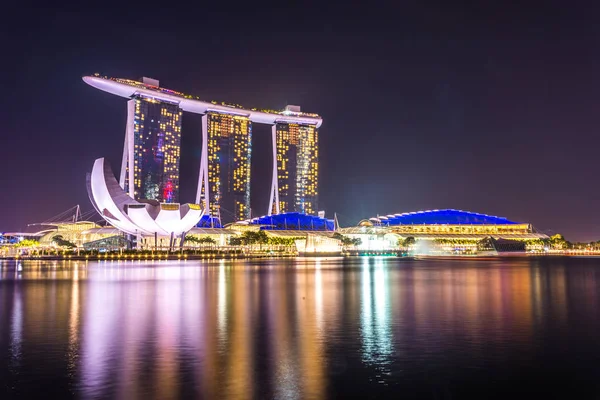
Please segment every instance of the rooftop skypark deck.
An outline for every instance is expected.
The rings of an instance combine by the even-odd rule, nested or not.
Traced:
[[[115,78],[95,74],[91,76],[86,76],[82,79],[90,85],[104,91],[124,97],[129,98],[135,95],[154,97],[162,101],[174,102],[179,104],[184,111],[203,114],[211,111],[215,112],[228,113],[248,116],[252,122],[268,124],[274,124],[280,122],[315,125],[319,128],[323,121],[318,114],[295,111],[288,109],[279,111],[267,109],[249,108],[236,104],[203,100],[196,96],[129,79]]]

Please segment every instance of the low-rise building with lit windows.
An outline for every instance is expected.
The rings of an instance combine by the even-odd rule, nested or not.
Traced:
[[[296,249],[299,255],[338,254],[342,252],[342,244],[335,229],[334,220],[328,219],[318,216],[295,212],[288,212],[279,214],[267,215],[234,223],[229,226],[230,229],[241,233],[248,231],[263,231],[270,238],[277,240],[293,240]]]
[[[350,237],[361,238],[360,248],[366,250],[391,250],[400,248],[403,240],[413,238],[415,243],[420,241],[444,245],[448,248],[459,246],[476,247],[477,243],[487,238],[491,238],[495,240],[508,240],[532,242],[548,239],[546,234],[536,231],[532,224],[516,222],[500,217],[454,209],[431,210],[379,216],[361,221],[356,227],[341,228],[339,232]]]

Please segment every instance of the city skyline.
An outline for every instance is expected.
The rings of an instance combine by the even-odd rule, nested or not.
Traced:
[[[600,398],[597,368],[600,344],[593,332],[600,327],[600,187],[597,183],[600,115],[600,2],[458,2],[440,1],[348,2],[130,3],[7,3],[0,31],[2,50],[0,104],[0,400],[29,398],[184,399],[491,398]]]
[[[348,226],[372,215],[441,208],[465,209],[529,221],[547,234],[562,233],[573,241],[591,241],[600,238],[600,224],[594,214],[600,191],[596,186],[597,104],[599,56],[591,50],[598,47],[597,25],[587,7],[563,7],[551,1],[540,8],[489,4],[458,9],[446,3],[434,8],[424,4],[407,5],[398,13],[384,6],[371,9],[347,7],[342,18],[334,5],[320,5],[317,13],[310,7],[283,5],[231,12],[202,9],[203,25],[196,25],[197,11],[166,10],[160,31],[146,30],[133,51],[130,41],[132,21],[153,20],[153,12],[125,7],[119,11],[52,8],[16,10],[5,29],[10,33],[2,75],[6,77],[3,136],[6,140],[0,152],[5,172],[0,206],[3,230],[16,231],[76,204],[87,204],[87,195],[81,183],[91,160],[105,156],[117,172],[121,161],[126,107],[107,94],[91,92],[80,80],[81,75],[99,71],[122,77],[157,76],[166,87],[185,90],[208,99],[226,100],[259,107],[282,109],[288,104],[301,104],[303,109],[318,111],[327,122],[319,133],[319,151],[324,156],[319,166],[319,206],[329,217],[336,211],[341,224]],[[201,139],[182,137],[180,202],[195,202]],[[264,215],[270,197],[272,164],[255,156],[251,167],[254,180],[251,195],[254,215]],[[270,126],[253,125],[253,147],[262,153],[271,149]],[[182,122],[182,130],[200,130],[201,118],[193,115]],[[23,18],[30,22],[28,32],[16,22]],[[283,12],[296,17],[282,22]]]

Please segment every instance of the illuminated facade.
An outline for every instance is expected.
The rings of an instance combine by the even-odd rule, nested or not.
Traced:
[[[183,204],[152,201],[138,201],[132,198],[120,185],[114,176],[109,164],[102,158],[95,160],[92,170],[86,177],[87,189],[90,200],[97,212],[110,224],[121,231],[138,237],[155,235],[170,236],[171,247],[176,236],[183,235],[195,226],[204,214],[202,208],[196,204]]]
[[[489,238],[496,240],[537,241],[535,240],[549,239],[547,235],[535,230],[531,224],[514,222],[505,218],[460,210],[446,209],[442,210],[431,210],[387,215],[374,217],[360,222],[356,227],[341,228],[338,232],[353,238],[360,238],[362,242],[358,248],[365,250],[386,250],[398,248],[398,239],[414,238],[417,242],[465,243],[470,242],[474,243]]]
[[[236,221],[250,218],[250,179],[252,123],[272,125],[273,155],[273,167],[271,196],[268,208],[268,214],[292,211],[309,214],[317,214],[318,184],[318,129],[323,122],[318,114],[301,112],[299,106],[288,106],[282,111],[255,108],[249,109],[237,105],[202,100],[197,97],[160,87],[158,81],[147,78],[137,81],[96,75],[82,77],[86,83],[101,90],[129,99],[127,129],[121,174],[119,184],[132,198],[141,200],[146,199],[175,203],[179,201],[179,165],[182,110],[202,115],[202,149],[196,203],[202,205],[207,218],[218,218],[227,221]]]
[[[318,176],[319,170],[318,155],[318,128],[314,125],[310,125],[290,123],[279,123],[273,126],[273,140],[275,165],[274,166],[270,211],[274,213],[297,212],[308,214],[316,214],[318,205]]]
[[[182,113],[177,104],[173,104],[142,96],[137,96],[129,102],[129,111],[134,114],[127,119],[132,120],[133,148],[127,149],[130,142],[131,131],[127,133],[121,176],[121,186],[136,199],[155,200],[166,203],[177,203],[179,190],[179,172],[181,129],[181,119]],[[130,162],[133,158],[133,169]]]
[[[247,116],[210,112],[203,116],[204,136],[201,164],[200,179],[201,200],[212,216],[218,217],[221,221],[236,221],[250,218],[250,187],[252,124]]]
[[[335,228],[334,220],[322,218],[322,217],[295,212],[284,213],[262,216],[238,222],[231,227],[249,226],[268,231],[319,231],[333,232]]]

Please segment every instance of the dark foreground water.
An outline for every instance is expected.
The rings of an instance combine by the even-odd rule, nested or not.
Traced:
[[[495,261],[402,261],[391,258],[359,258],[351,260],[331,259],[301,259],[293,261],[179,262],[29,262],[0,264],[0,398],[111,398],[128,399],[215,398],[266,399],[323,398],[594,398],[600,397],[600,259],[585,258]]]

